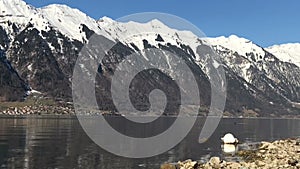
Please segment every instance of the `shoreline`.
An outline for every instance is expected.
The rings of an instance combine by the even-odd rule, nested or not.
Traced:
[[[71,118],[75,117],[76,118],[77,116],[75,112],[65,114],[60,112],[50,114],[48,113],[43,113],[25,114],[5,114],[1,112],[0,113],[0,118],[18,118],[37,117],[44,117],[42,118],[51,117],[73,117]],[[300,120],[300,117],[296,116],[298,117],[221,117],[221,119],[251,119],[256,120],[254,119],[265,120],[279,120],[283,119],[288,120]],[[105,111],[101,112],[103,113],[95,114],[88,114],[85,116],[90,117],[97,115],[101,115],[113,117],[127,117],[118,114],[112,113],[108,113]],[[197,118],[206,118],[209,116],[197,116]],[[177,118],[177,116],[162,116],[165,117],[170,117]],[[136,116],[139,117],[155,117],[153,116]],[[193,116],[182,116],[186,118]]]
[[[227,161],[218,157],[212,157],[205,163],[198,161],[187,160],[182,162],[180,161],[176,163],[167,163],[161,165],[161,169],[222,169],[238,169],[242,168],[244,169],[261,168],[272,169],[276,168],[293,169],[300,169],[300,136],[296,138],[291,138],[273,141],[274,142],[270,142],[260,141],[258,148],[251,150],[242,150],[238,151],[235,156],[242,160]]]
[[[71,102],[55,101],[50,99],[46,99],[34,100],[33,99],[23,102],[0,102],[0,117],[7,116],[15,117],[20,116],[61,116],[59,115],[66,116],[64,115],[71,116],[76,116],[76,115],[73,103]],[[300,115],[288,115],[284,114],[277,116],[255,116],[257,117],[249,116],[228,116],[223,114],[222,119],[276,119],[300,119]],[[87,109],[87,116],[95,115],[118,116],[123,116],[117,112],[106,110],[99,110]],[[215,118],[213,117],[219,118],[219,116],[204,116],[200,113],[197,117],[205,118],[210,117]],[[172,115],[163,115],[166,117],[179,117]],[[194,117],[188,114],[182,117]],[[154,117],[155,115],[144,116],[147,117]]]
[[[66,114],[62,115],[64,114],[45,114],[37,115],[39,114],[23,115],[5,115],[1,114],[0,117],[0,119],[77,119],[77,116],[76,115]]]
[[[66,107],[58,106],[40,106],[44,108],[38,109],[40,108],[26,111],[20,110],[20,108],[10,107],[10,109],[8,110],[0,111],[0,118],[9,117],[29,117],[42,116],[46,117],[55,116],[66,116],[75,117],[77,116],[73,107],[70,108],[70,106]],[[226,116],[222,116],[221,119],[264,119],[268,120],[271,119],[276,120],[285,119],[289,119],[293,120],[294,119],[299,119],[300,121],[300,116],[287,116],[283,115],[283,116],[276,117],[272,116],[268,117],[269,116],[255,117],[247,117],[234,116],[230,117]],[[87,113],[86,116],[101,115],[114,117],[118,117],[122,116],[121,114],[104,110],[97,110],[96,109],[96,113]],[[217,116],[203,116],[199,115],[201,116],[197,116],[197,118],[205,118],[209,117],[214,118],[220,118]],[[172,117],[176,118],[179,116],[175,116],[171,115],[171,116],[166,115],[162,117]],[[149,115],[151,116],[137,116],[140,117],[155,117],[157,116],[153,116]],[[192,117],[194,116],[190,116],[186,115],[188,116],[181,116],[184,117]],[[94,110],[91,110],[91,112],[95,112]],[[44,110],[47,109],[49,110]]]

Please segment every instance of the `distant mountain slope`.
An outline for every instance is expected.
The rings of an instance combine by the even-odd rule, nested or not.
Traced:
[[[287,63],[282,61],[272,54],[265,49],[255,44],[249,40],[233,35],[227,38],[223,37],[215,38],[208,38],[206,39],[215,49],[220,55],[227,66],[246,81],[254,86],[263,92],[267,91],[266,95],[268,95],[269,91],[272,91],[281,97],[271,97],[274,98],[281,98],[288,101],[292,101],[299,102],[300,71],[299,67],[298,67],[291,63]]]
[[[289,44],[275,45],[267,48],[265,49],[274,55],[281,60],[285,62],[293,63],[299,67],[300,67],[300,43],[287,43]]]
[[[235,36],[211,38],[199,38],[190,31],[181,31],[170,28],[158,20],[153,20],[147,23],[141,23],[131,22],[123,23],[115,21],[107,17],[95,20],[78,10],[64,5],[51,5],[41,8],[31,6],[20,0],[0,0],[0,50],[6,54],[6,60],[0,62],[1,80],[0,87],[5,90],[7,94],[2,94],[0,100],[22,100],[24,96],[30,89],[22,86],[27,85],[31,88],[41,92],[46,96],[68,100],[72,99],[71,84],[73,69],[79,52],[93,34],[97,34],[116,44],[108,53],[99,67],[96,88],[100,109],[115,110],[110,93],[110,85],[112,76],[118,64],[132,53],[140,53],[144,59],[150,59],[142,52],[150,48],[158,48],[178,55],[185,61],[195,75],[200,90],[201,104],[207,108],[210,104],[210,95],[209,70],[208,65],[219,65],[224,67],[227,79],[228,88],[227,94],[226,111],[237,116],[251,113],[263,116],[286,114],[298,114],[299,110],[295,107],[295,103],[300,102],[300,70],[297,60],[299,60],[298,47],[293,45],[263,48],[247,39]],[[174,104],[178,105],[179,97],[176,91],[177,87],[169,76],[164,75],[160,70],[141,73],[133,83],[132,96],[135,103],[143,109],[148,106],[147,93],[141,94],[143,88],[153,89],[158,86],[168,94]],[[219,54],[218,58],[211,56],[207,50],[209,45]],[[12,71],[7,70],[6,61],[10,62],[12,66]],[[15,76],[12,72],[17,72],[20,78],[7,78]],[[153,83],[157,77],[161,77],[159,84]],[[170,104],[168,108],[169,113],[175,112]],[[164,60],[169,66],[174,66],[170,60]],[[200,53],[196,52],[198,48],[204,49]],[[18,91],[11,86],[19,86]],[[9,93],[14,93],[12,98]],[[171,72],[175,74],[180,72]]]

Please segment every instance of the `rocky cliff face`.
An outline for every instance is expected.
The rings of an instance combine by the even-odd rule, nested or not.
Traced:
[[[1,87],[0,91],[0,101],[16,101],[20,99],[22,98],[20,97],[25,97],[26,91],[30,89],[30,88],[26,82],[22,79],[12,66],[10,62],[7,59],[4,52],[0,50],[0,74],[1,72],[0,83]]]
[[[52,5],[42,8],[35,8],[19,0],[0,0],[1,9],[0,18],[0,48],[2,52],[0,66],[1,77],[0,82],[1,88],[0,97],[2,101],[22,100],[32,90],[37,90],[46,96],[68,100],[72,99],[71,84],[73,69],[79,53],[84,44],[88,43],[89,39],[94,33],[105,37],[116,44],[107,54],[99,66],[96,87],[98,103],[101,109],[108,110],[115,110],[110,91],[111,79],[118,64],[131,54],[140,53],[142,57],[148,58],[143,53],[146,49],[153,48],[161,49],[175,54],[184,60],[195,76],[200,89],[201,104],[205,107],[210,106],[210,87],[207,64],[220,64],[225,70],[227,81],[227,95],[226,110],[234,115],[255,114],[264,116],[284,114],[297,114],[296,102],[300,102],[300,68],[296,65],[276,56],[276,52],[261,47],[246,39],[235,36],[214,38],[199,38],[191,32],[171,29],[156,19],[147,23],[137,23],[133,22],[121,23],[105,17],[97,21],[87,16],[78,10],[62,5]],[[167,107],[167,113],[174,113],[180,102],[180,95],[178,95],[178,87],[170,77],[158,70],[148,70],[138,75],[131,84],[131,95],[134,103],[142,110],[149,107],[148,93],[153,89],[160,88],[168,93],[167,98],[173,99]],[[209,55],[205,55],[205,47],[210,44],[220,57],[215,59]],[[204,53],[197,52],[198,47],[202,48]],[[146,87],[150,91],[143,91]],[[171,62],[165,59],[166,63]]]

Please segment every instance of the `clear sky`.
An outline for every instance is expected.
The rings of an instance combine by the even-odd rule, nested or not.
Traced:
[[[106,16],[116,19],[123,16],[140,12],[159,12],[173,14],[185,19],[196,25],[200,29],[209,37],[221,36],[222,35],[227,36],[233,34],[249,39],[260,45],[265,47],[275,44],[294,42],[300,42],[300,0],[213,0],[191,0],[189,1],[179,0],[109,0],[105,1],[101,0],[24,0],[28,3],[34,6],[39,7],[55,3],[64,4],[79,9],[91,17],[97,19]]]

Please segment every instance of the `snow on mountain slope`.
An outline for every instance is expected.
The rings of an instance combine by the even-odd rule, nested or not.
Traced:
[[[75,39],[82,42],[86,39],[84,31],[82,31],[82,26],[83,24],[96,33],[104,36],[112,40],[108,34],[100,28],[96,21],[77,9],[71,8],[65,5],[60,5],[56,4],[47,6],[42,8],[36,8],[27,4],[23,1],[19,0],[0,0],[0,26],[4,27],[11,35],[14,31],[12,27],[11,28],[11,23],[17,24],[17,28],[21,30],[26,27],[29,23],[33,24],[34,28],[40,31],[49,31],[51,27],[56,29],[71,39]],[[10,37],[13,38],[13,36]]]
[[[206,38],[199,38],[191,32],[187,31],[181,31],[170,28],[158,20],[153,20],[149,22],[145,23],[130,22],[124,23],[114,21],[111,19],[106,17],[99,20],[98,22],[101,28],[105,29],[113,38],[118,40],[130,47],[132,43],[140,50],[144,49],[144,44],[143,40],[147,40],[149,44],[158,48],[160,44],[167,46],[168,43],[175,45],[179,48],[182,48],[181,44],[188,45],[193,51],[196,56],[195,61],[202,69],[207,74],[209,74],[205,66],[207,61],[205,57],[200,57],[197,53],[197,47],[202,44],[208,44],[212,46],[222,58],[226,66],[229,68],[241,78],[247,82],[252,84],[257,79],[264,79],[258,75],[268,71],[270,66],[269,62],[273,62],[275,60],[273,56],[265,57],[266,53],[263,48],[244,38],[241,38],[234,35],[228,37]],[[266,78],[271,80],[275,79],[272,74],[270,75],[266,74]],[[158,36],[161,36],[162,40],[157,40]],[[256,83],[256,86],[259,87],[260,83]],[[249,84],[244,83],[246,87]],[[261,90],[265,90],[263,87]]]
[[[240,55],[245,56],[247,56],[247,53],[253,52],[255,55],[256,60],[261,60],[263,56],[264,58],[265,53],[263,49],[259,46],[247,39],[239,37],[235,35],[232,35],[228,37],[220,36],[222,37],[210,38],[205,38],[206,41],[213,46],[214,46],[218,47],[215,49],[222,51],[228,50],[229,49],[232,51],[236,52]]]
[[[87,40],[83,31],[82,30],[82,24],[86,25],[89,29],[93,30],[96,34],[102,35],[112,40],[108,34],[102,30],[101,29],[95,20],[91,18],[84,13],[77,9],[74,9],[69,7],[65,5],[60,5],[54,4],[56,5],[51,5],[41,8],[41,10],[44,16],[48,19],[51,24],[52,25],[56,27],[60,32],[68,36],[69,37],[76,39],[80,41]]]
[[[24,1],[18,0],[1,0],[0,3],[1,9],[0,14],[1,18],[1,22],[8,21],[8,18],[11,22],[26,23],[29,21],[30,21],[31,16],[33,16],[37,14],[38,12],[35,8],[31,6],[26,4]]]
[[[300,43],[288,43],[290,44],[275,45],[267,48],[265,49],[274,55],[279,59],[285,62],[293,63],[299,67],[300,67]]]
[[[119,40],[124,44],[133,49],[136,47],[131,47],[132,43],[140,50],[147,48],[143,40],[147,40],[147,43],[158,48],[162,45],[168,46],[168,43],[175,45],[180,49],[185,49],[180,45],[184,44],[191,48],[196,55],[196,60],[194,60],[207,75],[209,74],[205,67],[207,57],[197,55],[197,47],[202,44],[210,44],[222,58],[223,65],[228,69],[227,73],[231,75],[231,77],[239,77],[236,79],[244,79],[239,81],[246,89],[253,92],[254,97],[260,97],[259,94],[261,93],[272,101],[267,103],[279,103],[292,100],[293,101],[298,101],[298,89],[300,79],[294,79],[293,76],[298,76],[300,73],[299,69],[290,70],[291,66],[278,60],[275,56],[265,51],[265,49],[247,39],[238,37],[234,35],[228,37],[206,38],[199,38],[191,32],[185,31],[181,31],[170,28],[158,20],[153,20],[149,22],[145,23],[130,22],[124,23],[118,22],[106,17],[98,21],[99,25],[115,39]],[[239,86],[236,90],[243,87]],[[220,65],[219,63],[215,65]],[[284,70],[289,70],[288,72]]]
[[[201,44],[200,38],[190,31],[181,31],[171,28],[167,26],[157,19],[152,20],[146,23],[140,23],[131,21],[129,22],[118,22],[111,19],[107,17],[102,17],[98,22],[101,28],[105,29],[106,32],[115,39],[117,39],[125,44],[129,46],[132,43],[141,50],[144,49],[143,39],[147,40],[149,44],[158,47],[159,43],[165,45],[168,43],[180,47],[181,44],[185,44],[190,46],[196,52],[196,47]],[[157,40],[159,35],[163,39]],[[198,57],[196,53],[197,58]]]
[[[204,41],[211,45],[214,49],[223,59],[223,60],[229,68],[230,68],[241,77],[247,81],[247,82],[251,82],[251,75],[249,71],[249,70],[253,64],[258,61],[261,61],[265,55],[265,53],[263,49],[249,40],[244,38],[237,37],[236,35],[232,35],[228,37],[220,36],[222,37],[208,38],[203,38]]]
[[[16,28],[21,30],[25,27],[30,23],[33,24],[36,29],[41,30],[46,30],[50,27],[47,27],[49,24],[48,20],[44,18],[39,9],[34,8],[34,7],[27,4],[23,1],[19,0],[0,0],[0,7],[1,5],[0,12],[0,26],[1,26],[9,32],[10,38],[13,38],[12,34],[13,34]],[[16,27],[11,27],[12,23],[14,23]]]
[[[292,64],[286,63],[281,61],[282,59],[275,53],[270,53],[263,48],[244,38],[240,38],[234,35],[228,37],[206,38],[204,40],[211,44],[216,51],[221,57],[226,66],[227,66],[239,76],[249,83],[255,86],[255,87],[263,92],[272,90],[286,100],[298,100],[300,81],[299,74],[300,76],[300,69]]]

